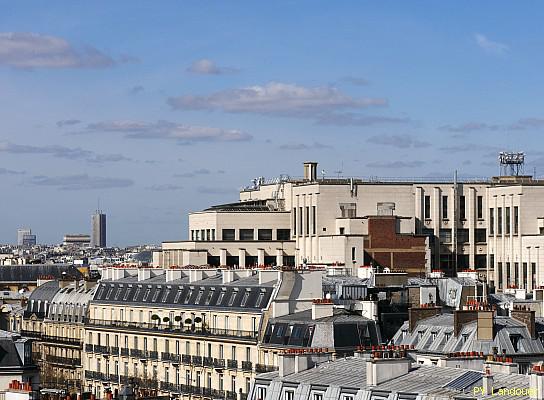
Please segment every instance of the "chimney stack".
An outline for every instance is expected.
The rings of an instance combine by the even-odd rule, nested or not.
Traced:
[[[408,309],[409,317],[409,332],[413,332],[414,328],[416,327],[418,322],[424,319],[432,317],[441,313],[442,308],[440,306],[436,306],[432,304],[425,304],[418,307],[411,307]]]
[[[532,339],[536,339],[535,311],[534,311],[520,307],[514,307],[511,311],[511,317],[516,320],[526,325]]]
[[[304,180],[307,181],[312,181],[312,182],[317,180],[317,167],[318,163],[316,162],[304,162]]]

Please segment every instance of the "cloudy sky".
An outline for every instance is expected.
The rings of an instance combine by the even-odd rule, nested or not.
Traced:
[[[317,160],[328,175],[407,177],[450,176],[455,169],[465,176],[489,176],[497,173],[496,153],[501,150],[526,150],[528,157],[527,170],[544,176],[544,115],[543,102],[544,32],[542,25],[544,6],[538,2],[456,1],[341,2],[321,1],[72,2],[31,3],[0,1],[0,176],[1,188],[0,243],[15,242],[17,227],[30,226],[42,244],[60,242],[64,233],[89,232],[91,213],[99,202],[108,215],[109,244],[121,245],[187,238],[187,213],[217,203],[237,200],[237,190],[256,176],[301,175],[303,160]]]

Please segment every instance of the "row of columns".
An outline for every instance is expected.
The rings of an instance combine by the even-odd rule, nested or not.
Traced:
[[[239,260],[238,265],[243,268],[246,267],[246,254],[247,254],[245,249],[238,249],[238,256]],[[265,249],[257,249],[257,265],[265,265]],[[227,249],[222,248],[224,249],[220,249],[220,265],[227,265],[227,257],[228,253]],[[276,249],[276,265],[281,266],[283,265],[283,249]]]

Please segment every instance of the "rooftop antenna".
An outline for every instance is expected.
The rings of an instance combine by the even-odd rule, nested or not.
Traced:
[[[500,152],[498,158],[501,170],[500,176],[517,176],[522,175],[524,170],[525,156],[524,152]]]
[[[97,200],[97,212],[100,213],[100,197],[98,197]]]
[[[325,178],[325,175],[326,173],[324,169],[322,169],[321,172],[322,176],[322,180],[326,179]]]
[[[337,178],[340,178],[340,176],[343,172],[343,161],[342,161],[340,170],[336,171],[333,172],[337,174]]]

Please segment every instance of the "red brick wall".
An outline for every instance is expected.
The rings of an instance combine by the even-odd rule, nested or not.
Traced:
[[[392,217],[369,217],[368,224],[368,229],[369,239],[366,245],[365,249],[378,265],[399,270],[406,270],[411,276],[419,276],[425,273],[425,237],[411,235],[399,234],[396,233],[397,219],[393,215]],[[391,255],[393,255],[393,266],[391,263]]]

